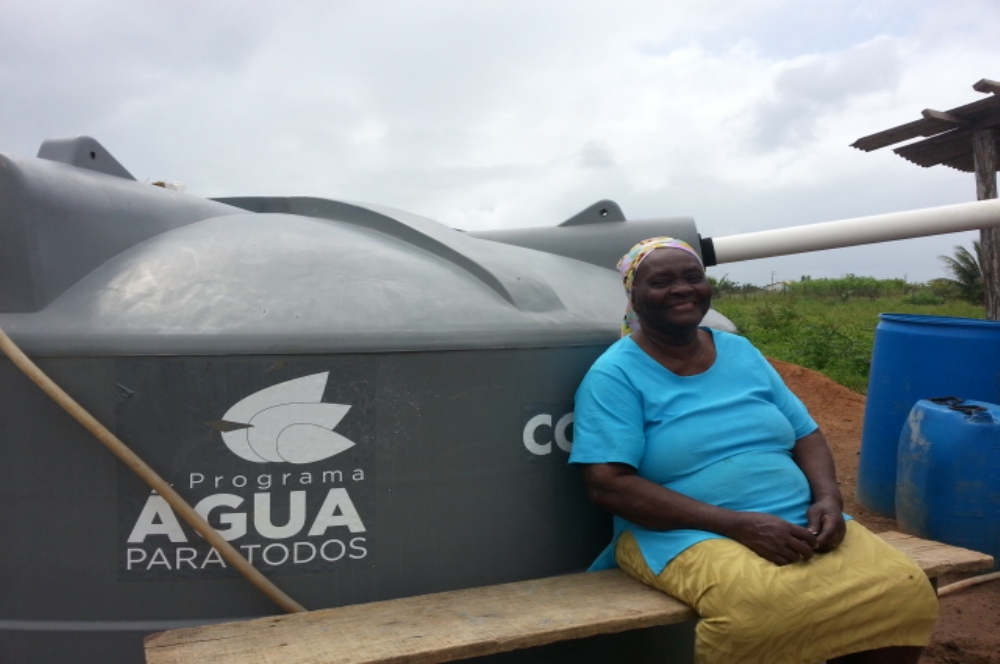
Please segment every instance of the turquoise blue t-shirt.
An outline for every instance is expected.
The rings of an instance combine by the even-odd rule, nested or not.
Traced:
[[[738,335],[712,330],[717,358],[706,372],[692,376],[677,376],[650,357],[629,336],[617,341],[594,363],[576,393],[574,439],[570,462],[581,464],[619,462],[636,468],[640,476],[698,500],[732,510],[768,513],[805,527],[806,513],[812,501],[807,479],[790,454],[796,440],[818,429],[805,408],[757,349]],[[658,574],[680,552],[701,541],[722,536],[699,530],[649,531],[616,515],[614,537],[631,530],[650,568]],[[614,567],[614,539],[591,569]]]

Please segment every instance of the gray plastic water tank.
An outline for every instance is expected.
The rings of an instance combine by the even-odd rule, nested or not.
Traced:
[[[577,472],[565,463],[572,439],[573,392],[590,364],[618,335],[622,296],[617,273],[562,256],[478,239],[412,214],[371,206],[308,198],[232,200],[240,206],[202,200],[109,175],[40,160],[3,160],[0,191],[16,202],[0,215],[0,245],[15,262],[5,264],[0,326],[61,385],[159,472],[259,568],[299,602],[312,609],[559,574],[585,568],[610,536],[609,519],[587,503]],[[186,625],[273,614],[276,608],[227,566],[171,509],[5,359],[0,360],[0,434],[5,456],[0,468],[0,526],[4,551],[0,575],[0,662],[140,662],[142,634]],[[537,661],[599,661],[622,643],[608,638],[533,654]],[[667,647],[686,658],[690,630],[678,628],[631,639],[653,660]]]

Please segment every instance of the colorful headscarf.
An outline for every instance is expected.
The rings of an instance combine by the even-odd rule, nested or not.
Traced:
[[[661,236],[647,239],[636,244],[618,261],[617,268],[622,276],[627,298],[626,310],[621,329],[621,337],[629,336],[641,327],[632,305],[631,293],[636,272],[644,259],[656,249],[665,248],[681,249],[693,255],[703,267],[702,259],[690,245],[683,241],[674,238]]]

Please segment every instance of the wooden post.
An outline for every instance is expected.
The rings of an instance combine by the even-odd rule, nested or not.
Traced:
[[[997,153],[995,129],[990,128],[973,131],[972,142],[978,200],[997,199],[997,180],[996,173],[1000,164]],[[981,266],[984,283],[986,311],[986,318],[990,320],[1000,320],[1000,228],[992,227],[980,230],[981,238]]]

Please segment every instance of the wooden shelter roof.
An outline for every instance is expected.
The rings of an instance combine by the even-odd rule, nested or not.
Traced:
[[[919,137],[926,139],[894,149],[895,153],[916,164],[925,167],[941,164],[967,172],[975,172],[972,148],[972,133],[978,130],[1000,126],[1000,82],[983,79],[972,86],[977,92],[990,93],[990,97],[946,111],[924,110],[921,119],[863,137],[854,142],[851,146],[866,151],[870,151]],[[994,132],[994,139],[1000,152],[1000,129]]]

